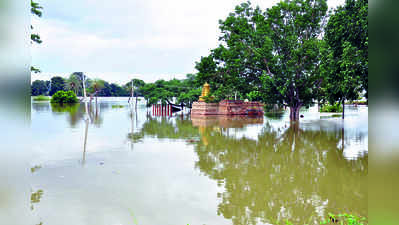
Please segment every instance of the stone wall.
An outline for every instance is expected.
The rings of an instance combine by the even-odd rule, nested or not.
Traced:
[[[224,100],[219,103],[194,102],[192,106],[191,114],[194,115],[263,115],[263,104],[256,102],[245,102],[241,100]]]
[[[200,101],[202,102],[194,102],[192,105],[191,114],[198,115],[218,115],[219,105],[218,103],[208,103],[204,102]]]

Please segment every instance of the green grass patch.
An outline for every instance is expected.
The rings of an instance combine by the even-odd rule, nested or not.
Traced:
[[[112,108],[124,108],[124,105],[112,105]]]
[[[321,106],[320,108],[320,112],[342,112],[342,106],[338,103],[336,103],[333,105],[326,104]]]
[[[33,97],[33,100],[36,101],[50,101],[50,97],[41,95]]]

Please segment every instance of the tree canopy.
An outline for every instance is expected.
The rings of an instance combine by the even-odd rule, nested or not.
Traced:
[[[368,0],[346,0],[345,5],[337,8],[331,16],[326,27],[324,39],[326,44],[322,64],[325,80],[324,85],[325,93],[325,97],[330,103],[339,102],[344,102],[344,100],[357,100],[361,92],[365,91],[365,97],[368,97],[368,6]]]

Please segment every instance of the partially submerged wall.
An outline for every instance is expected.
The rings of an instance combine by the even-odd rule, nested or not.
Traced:
[[[256,102],[245,102],[241,100],[224,100],[219,103],[193,102],[191,113],[193,115],[263,115],[263,104]]]

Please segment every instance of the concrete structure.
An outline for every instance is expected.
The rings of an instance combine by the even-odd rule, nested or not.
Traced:
[[[201,96],[199,97],[199,101],[192,104],[191,115],[250,115],[263,115],[263,105],[259,102],[245,102],[241,100],[223,100],[218,103],[206,103],[204,97],[207,97],[212,100],[212,96],[208,96],[210,93],[210,86],[207,82],[203,86]]]
[[[201,101],[195,102],[192,104],[191,115],[263,115],[264,111],[263,110],[263,104],[256,102],[245,102],[241,100],[224,100],[218,103],[208,103]]]

